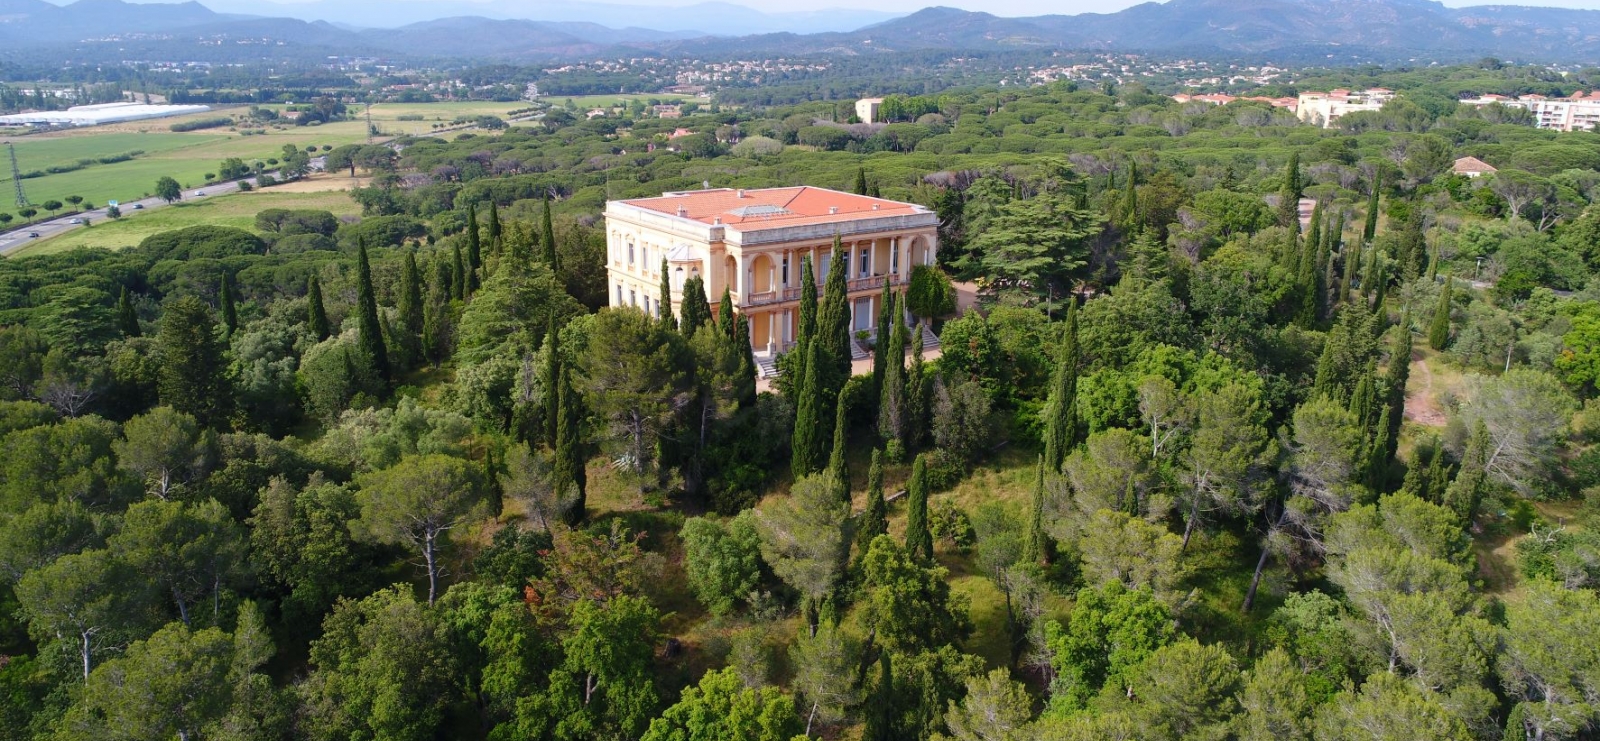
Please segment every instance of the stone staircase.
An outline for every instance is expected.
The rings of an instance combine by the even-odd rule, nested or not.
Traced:
[[[932,350],[939,349],[941,345],[940,339],[932,330],[929,323],[921,323],[923,350],[925,353]]]
[[[869,358],[872,354],[863,346],[863,342],[852,336],[850,344],[851,361],[865,360]]]
[[[779,370],[776,364],[776,357],[772,355],[756,356],[755,361],[759,378],[776,378],[779,374]]]

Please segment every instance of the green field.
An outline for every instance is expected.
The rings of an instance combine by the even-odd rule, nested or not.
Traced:
[[[174,122],[244,112],[243,108],[231,108],[183,117],[117,124],[74,131],[13,138],[20,168],[23,172],[136,150],[145,152],[134,160],[106,165],[97,164],[72,172],[23,180],[29,200],[35,204],[76,194],[99,206],[110,200],[132,200],[152,193],[155,181],[164,175],[176,178],[187,190],[205,185],[204,174],[216,172],[221,161],[236,156],[249,162],[278,156],[285,144],[333,146],[367,141],[363,109],[354,107],[357,119],[315,126],[265,127],[265,134],[247,136],[227,127],[174,134],[169,128]],[[388,134],[428,134],[434,122],[447,122],[461,115],[499,115],[528,105],[523,102],[472,102],[427,104],[381,104],[372,106],[372,122]],[[12,185],[8,170],[0,166],[0,191],[9,196]],[[401,115],[423,115],[424,121],[399,121]],[[9,205],[0,210],[15,211]]]
[[[191,202],[184,202],[144,212],[133,212],[118,221],[101,220],[86,228],[76,229],[59,236],[39,241],[10,255],[14,257],[54,253],[80,247],[119,249],[135,245],[152,234],[200,224],[237,227],[253,231],[254,217],[259,211],[271,208],[316,209],[326,210],[340,216],[359,214],[359,206],[343,191],[301,192],[276,192],[270,190],[230,194]]]

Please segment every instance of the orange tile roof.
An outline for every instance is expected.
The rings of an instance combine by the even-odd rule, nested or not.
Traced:
[[[927,209],[918,205],[809,186],[796,186],[753,190],[713,189],[665,194],[661,197],[626,200],[623,204],[706,223],[736,226],[742,231],[812,224],[840,223],[858,219],[926,213]]]
[[[1478,173],[1491,173],[1498,172],[1496,168],[1481,160],[1475,157],[1468,156],[1457,159],[1453,164],[1453,172],[1462,174],[1475,172]]]

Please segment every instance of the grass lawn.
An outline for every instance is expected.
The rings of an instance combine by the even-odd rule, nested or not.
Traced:
[[[137,150],[145,152],[131,161],[91,166],[77,171],[24,180],[29,200],[36,204],[76,194],[99,206],[110,200],[132,200],[152,192],[157,178],[174,176],[187,190],[205,185],[204,174],[216,172],[221,161],[234,156],[249,162],[277,157],[286,144],[323,147],[367,142],[367,131],[362,108],[352,108],[356,119],[312,126],[266,126],[263,134],[246,136],[236,129],[226,127],[179,133],[169,130],[175,122],[244,112],[241,106],[188,116],[133,122],[13,138],[21,170],[26,171],[73,163],[80,159],[100,157]],[[505,115],[508,111],[527,106],[525,102],[472,102],[425,104],[381,104],[372,106],[372,123],[389,134],[427,135],[433,122],[447,122],[461,115]],[[11,186],[8,168],[0,167],[0,188],[8,192]],[[423,115],[423,121],[399,121],[401,115]]]
[[[202,224],[237,227],[253,231],[255,215],[262,210],[272,208],[317,209],[326,210],[338,215],[356,215],[361,208],[343,191],[306,192],[277,192],[269,189],[183,202],[147,212],[133,212],[118,221],[102,220],[87,228],[73,230],[57,237],[39,241],[13,254],[19,256],[55,253],[81,247],[118,249],[136,245],[151,234]]]

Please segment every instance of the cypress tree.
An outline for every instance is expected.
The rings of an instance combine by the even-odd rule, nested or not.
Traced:
[[[857,524],[857,540],[859,548],[864,554],[874,537],[888,534],[888,512],[883,483],[884,474],[881,449],[873,449],[868,475],[866,498],[866,507]]]
[[[559,423],[556,428],[553,478],[558,488],[558,501],[565,498],[569,487],[573,496],[572,505],[564,511],[565,519],[571,526],[581,523],[586,517],[586,496],[587,478],[581,428],[581,421],[584,413],[582,399],[571,383],[570,370],[563,368],[557,390]]]
[[[913,558],[925,563],[931,563],[933,559],[933,542],[928,517],[928,488],[925,455],[918,455],[914,462],[908,487],[908,517],[906,535],[906,549]]]
[[[1138,172],[1136,163],[1130,163],[1128,177],[1125,184],[1121,202],[1120,226],[1126,231],[1132,231],[1138,226],[1138,207],[1136,186],[1137,182]]]
[[[1297,227],[1299,223],[1299,201],[1302,195],[1302,184],[1299,171],[1299,155],[1297,151],[1291,153],[1290,157],[1285,169],[1279,192],[1278,221],[1281,226],[1288,227]]]
[[[813,264],[808,254],[801,259],[801,283],[799,287],[799,319],[797,333],[797,342],[809,341],[816,333],[818,317],[818,293]]]
[[[820,375],[831,398],[851,375],[850,326],[850,311],[848,297],[848,274],[850,255],[843,249],[840,238],[836,235],[820,313],[817,322],[817,337],[822,341],[822,351],[819,355],[825,364]]]
[[[1398,448],[1399,438],[1404,418],[1404,406],[1409,375],[1409,364],[1413,345],[1410,329],[1410,319],[1408,311],[1403,316],[1392,348],[1384,386],[1385,399],[1384,418],[1380,423],[1386,425],[1383,434],[1384,447],[1381,453],[1385,460],[1394,458]]]
[[[1464,524],[1470,524],[1475,518],[1485,492],[1487,480],[1487,463],[1492,441],[1486,426],[1482,420],[1477,420],[1466,447],[1456,476],[1445,491],[1443,504],[1453,510]]]
[[[491,247],[492,250],[502,240],[502,224],[498,212],[497,203],[491,199],[489,203],[490,208],[487,229]]]
[[[1423,464],[1421,450],[1414,450],[1414,459],[1408,466],[1400,491],[1425,499],[1428,499],[1426,468]]]
[[[668,259],[663,257],[661,263],[661,280],[659,289],[658,312],[661,323],[668,331],[678,331],[678,322],[672,308],[672,291]]]
[[[559,417],[561,410],[559,406],[559,384],[563,382],[563,365],[560,361],[559,332],[555,324],[554,312],[552,308],[549,325],[550,329],[546,335],[544,346],[544,366],[542,372],[542,380],[546,390],[541,432],[544,442],[554,448],[557,444]]]
[[[450,262],[445,255],[435,251],[431,265],[433,275],[428,288],[430,299],[434,292],[440,292],[446,301],[450,301],[453,281]]]
[[[465,301],[468,294],[467,271],[463,258],[460,243],[456,242],[453,246],[452,289],[452,298],[457,301]]]
[[[132,303],[130,292],[124,285],[121,290],[117,306],[117,321],[119,329],[125,337],[132,338],[141,336],[141,330],[136,311]]]
[[[888,300],[891,327],[884,354],[883,376],[879,386],[879,405],[878,426],[879,434],[885,441],[901,439],[904,432],[905,378],[905,355],[907,332],[898,307],[898,294],[891,294]]]
[[[1339,300],[1343,302],[1351,299],[1353,289],[1357,287],[1357,281],[1362,265],[1362,243],[1359,239],[1349,244],[1342,255],[1342,276]]]
[[[320,283],[316,275],[312,274],[309,278],[307,287],[308,309],[307,322],[309,331],[319,341],[326,340],[330,335],[330,327],[324,304]]]
[[[1429,469],[1427,480],[1427,495],[1423,497],[1434,503],[1442,503],[1450,481],[1449,474],[1449,467],[1445,458],[1443,447],[1436,445]]]
[[[844,500],[848,502],[850,498],[849,478],[847,457],[848,447],[848,401],[841,392],[836,400],[835,407],[836,411],[828,469],[830,475],[836,483]]]
[[[814,473],[820,468],[821,448],[821,427],[823,416],[822,390],[818,377],[818,343],[808,343],[805,373],[799,385],[795,387],[797,396],[795,424],[792,441],[792,472],[796,479]]]
[[[1368,489],[1375,493],[1381,493],[1386,485],[1391,457],[1385,452],[1392,446],[1389,434],[1391,409],[1386,405],[1382,410],[1377,424],[1366,448],[1367,458],[1364,466],[1365,482]]]
[[[1301,301],[1295,319],[1296,324],[1304,328],[1313,328],[1317,322],[1318,310],[1317,296],[1320,291],[1320,274],[1317,263],[1317,255],[1320,239],[1307,238],[1304,242],[1301,255],[1297,263],[1298,271],[1296,283],[1300,292]],[[1319,236],[1315,221],[1313,221],[1313,235]]]
[[[696,331],[710,320],[710,311],[703,280],[700,276],[694,276],[685,281],[680,309],[680,328],[685,337],[692,338]]]
[[[905,431],[903,442],[908,451],[919,449],[923,444],[928,432],[928,426],[931,409],[932,394],[931,377],[926,371],[923,350],[922,328],[919,322],[912,340],[912,359],[907,372],[904,420]]]
[[[1320,249],[1323,236],[1324,205],[1322,200],[1320,199],[1315,201],[1310,224],[1310,230],[1306,237],[1308,242],[1313,245],[1312,250]]]
[[[1431,348],[1437,351],[1443,351],[1448,344],[1450,337],[1450,320],[1453,285],[1453,276],[1447,276],[1440,293],[1438,302],[1429,328],[1428,341]]]
[[[1298,218],[1289,225],[1279,253],[1280,261],[1287,273],[1298,278],[1301,252],[1303,248],[1300,224]]]
[[[1412,202],[1407,220],[1398,234],[1400,270],[1403,281],[1410,281],[1423,274],[1427,257],[1427,248],[1424,231],[1424,217],[1420,202]]]
[[[404,259],[398,301],[398,312],[401,325],[415,338],[422,334],[424,319],[422,282],[420,272],[417,265],[414,251],[407,250]]]
[[[429,287],[428,300],[424,307],[423,329],[421,334],[422,352],[433,368],[438,368],[444,357],[445,313],[447,309],[448,300],[443,283],[436,282]]]
[[[541,221],[540,243],[541,253],[545,262],[553,270],[558,269],[558,258],[554,233],[550,199],[549,194],[546,192],[543,202]]]
[[[727,337],[732,339],[736,330],[735,321],[734,305],[729,287],[725,285],[725,289],[720,301],[718,309],[717,328]]]
[[[878,660],[879,676],[871,697],[865,708],[866,714],[861,741],[896,741],[900,738],[895,727],[897,714],[896,695],[889,651],[881,649]]]
[[[1319,321],[1328,316],[1329,300],[1329,291],[1337,286],[1333,262],[1333,246],[1336,226],[1331,220],[1325,227],[1322,237],[1318,244],[1316,259],[1317,292],[1315,296],[1316,316]]]
[[[221,279],[219,302],[225,336],[230,336],[237,330],[238,322],[234,293],[230,277],[225,271]]]
[[[795,346],[791,353],[796,361],[785,373],[793,373],[795,379],[804,379],[810,356],[809,347],[817,333],[818,310],[818,297],[814,271],[808,254],[801,259],[801,282],[799,288],[799,304]]]
[[[469,204],[468,213],[468,223],[465,231],[467,240],[465,285],[467,293],[475,291],[479,284],[478,279],[478,274],[482,266],[481,239],[475,204]]]
[[[1066,455],[1076,444],[1076,392],[1079,357],[1077,333],[1077,307],[1075,301],[1069,303],[1066,321],[1066,333],[1056,369],[1052,376],[1051,389],[1046,408],[1044,464],[1050,472],[1059,472]]]
[[[1376,172],[1372,184],[1365,216],[1365,221],[1362,234],[1362,240],[1369,245],[1375,238],[1379,213],[1379,192],[1381,188],[1381,172]]]
[[[1366,434],[1370,432],[1374,420],[1372,418],[1375,400],[1374,379],[1375,370],[1369,368],[1368,372],[1364,373],[1359,380],[1350,400],[1349,410],[1357,420],[1359,428]]]
[[[756,386],[757,374],[753,346],[746,340],[738,346],[740,350],[740,364],[738,372],[738,396],[741,408],[752,408],[756,401]],[[748,317],[741,313],[736,320],[736,336],[748,338],[750,334]]]
[[[1386,278],[1383,274],[1383,267],[1380,261],[1380,250],[1376,249],[1374,245],[1368,244],[1365,251],[1366,260],[1362,270],[1361,279],[1362,295],[1370,300],[1379,284],[1386,282]]]
[[[1375,321],[1375,326],[1383,326],[1387,321],[1386,298],[1389,276],[1381,269],[1373,295],[1371,311]],[[1377,249],[1372,251],[1376,253]]]
[[[889,322],[890,313],[893,309],[893,295],[887,281],[879,300],[878,313],[876,320],[872,372],[872,389],[875,397],[881,395],[881,391],[885,366],[886,351],[890,333]]]
[[[1043,529],[1043,516],[1045,492],[1045,459],[1041,454],[1036,467],[1036,479],[1032,497],[1028,523],[1023,542],[1021,561],[1025,563],[1044,564],[1048,562],[1048,536]]]
[[[363,241],[358,248],[358,293],[359,345],[372,377],[379,385],[386,385],[390,378],[389,364],[372,283],[370,264],[366,246]]]
[[[868,185],[865,173],[863,167],[858,167],[855,183],[854,192],[859,195],[868,195]]]
[[[163,311],[160,332],[156,341],[159,364],[157,375],[157,393],[161,403],[192,416],[206,427],[220,426],[226,420],[230,407],[231,394],[224,374],[226,365],[222,343],[210,308],[199,297],[187,296],[169,303]]]

